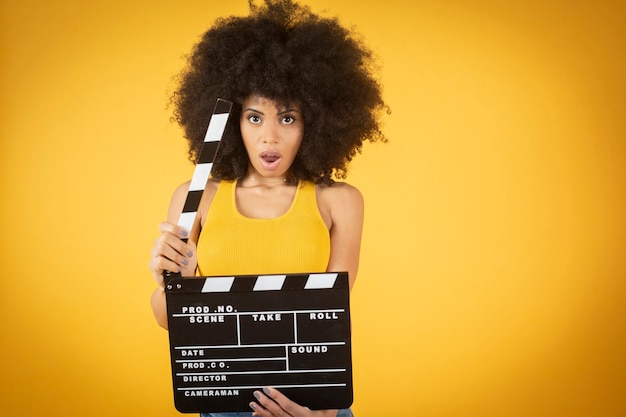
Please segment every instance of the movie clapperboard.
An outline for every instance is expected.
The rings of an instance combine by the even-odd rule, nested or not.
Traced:
[[[175,408],[182,413],[250,411],[249,403],[254,400],[253,392],[265,386],[273,386],[297,403],[312,409],[348,408],[352,403],[351,341],[348,273],[324,273],[246,276],[173,278],[166,286],[171,361]]]

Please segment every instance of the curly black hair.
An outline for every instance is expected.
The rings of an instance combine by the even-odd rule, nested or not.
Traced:
[[[380,128],[380,117],[383,111],[390,112],[383,99],[380,85],[373,75],[376,69],[372,53],[353,31],[342,26],[336,18],[323,18],[311,12],[309,7],[300,5],[292,0],[264,0],[264,5],[258,6],[250,0],[250,15],[245,17],[232,16],[218,19],[193,48],[171,99],[174,108],[173,119],[181,125],[189,144],[189,159],[197,163],[210,116],[218,97],[233,101],[234,105],[212,172],[213,178],[228,180],[242,179],[246,175],[248,167],[248,157],[242,141],[239,124],[242,102],[253,93],[285,105],[296,103],[300,105],[304,121],[304,136],[299,150],[289,172],[290,181],[305,180],[320,183],[332,184],[335,178],[345,179],[349,162],[361,150],[364,140],[387,142]]]

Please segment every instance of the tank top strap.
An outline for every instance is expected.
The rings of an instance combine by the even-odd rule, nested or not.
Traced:
[[[292,206],[292,210],[296,211],[299,209],[308,211],[313,210],[317,211],[317,206],[315,190],[315,186],[312,182],[308,182],[302,181],[297,186],[296,192]]]
[[[236,206],[235,202],[236,196],[236,181],[220,181],[217,189],[209,208],[208,215],[213,211],[225,214],[231,213],[232,214],[236,212]]]

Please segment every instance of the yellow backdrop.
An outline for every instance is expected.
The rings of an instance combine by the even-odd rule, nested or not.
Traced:
[[[353,1],[309,0],[314,11],[327,10],[362,32],[380,57],[385,95],[394,112],[386,121],[389,144],[368,145],[353,165],[349,181],[363,190],[367,205],[361,269],[353,295],[353,322],[356,412],[359,417],[396,415],[449,417],[626,416],[626,305],[625,219],[626,109],[626,5],[617,1],[502,1],[480,0],[422,1]],[[154,285],[146,265],[172,190],[193,172],[178,127],[170,123],[166,104],[173,77],[184,64],[182,56],[218,15],[247,13],[246,1],[158,1],[0,0],[0,136],[1,204],[0,357],[2,380],[0,414],[8,416],[177,416],[172,400],[167,334],[152,321],[148,300]]]

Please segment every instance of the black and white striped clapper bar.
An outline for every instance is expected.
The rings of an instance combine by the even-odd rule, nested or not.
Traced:
[[[350,407],[353,398],[348,273],[330,273],[213,277],[173,278],[166,286],[171,361],[175,408],[184,413],[250,411],[249,403],[254,400],[253,392],[265,386],[273,386],[301,405],[314,409],[334,409]]]
[[[178,225],[191,232],[197,217],[198,208],[212,169],[214,160],[218,150],[232,107],[232,102],[224,99],[218,98],[209,122],[205,136],[192,177],[184,205],[178,221]],[[180,273],[165,271],[163,275],[165,284],[172,278],[181,278]]]
[[[183,210],[179,219],[178,225],[184,227],[190,232],[195,221],[200,200],[206,186],[213,164],[232,106],[232,102],[222,99],[218,99],[211,117],[195,169],[193,174]]]

